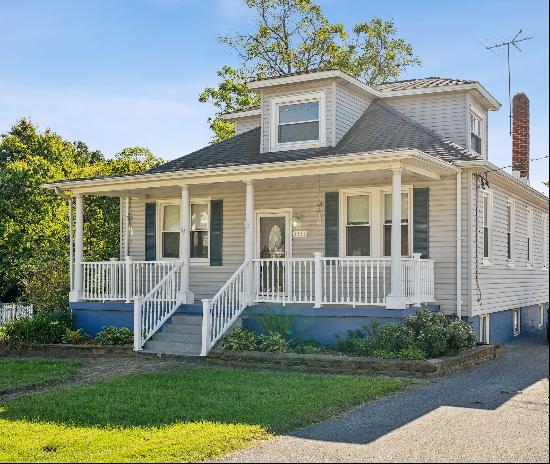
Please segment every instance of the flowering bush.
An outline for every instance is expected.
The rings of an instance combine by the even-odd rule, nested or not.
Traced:
[[[234,351],[253,351],[257,349],[258,341],[258,335],[251,331],[246,329],[240,328],[236,328],[224,338],[222,345],[224,349]]]
[[[260,335],[259,340],[259,347],[260,351],[271,352],[285,352],[289,350],[289,344],[287,340],[279,333],[268,333],[270,334]]]

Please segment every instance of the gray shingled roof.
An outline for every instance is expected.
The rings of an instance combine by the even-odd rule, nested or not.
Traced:
[[[466,149],[443,139],[436,133],[413,121],[380,100],[375,100],[335,147],[328,147],[265,153],[260,153],[260,141],[261,133],[259,127],[226,140],[206,147],[153,169],[149,172],[163,172],[232,166],[303,160],[329,156],[397,149],[417,149],[445,161],[468,160],[474,159]]]
[[[435,77],[429,77],[427,78],[413,79],[382,83],[375,88],[380,91],[397,91],[413,89],[432,88],[447,86],[469,84],[478,83],[474,80],[466,80],[449,78]]]

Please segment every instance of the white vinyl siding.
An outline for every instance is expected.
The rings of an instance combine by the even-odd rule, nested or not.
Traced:
[[[251,116],[240,118],[234,120],[236,132],[236,135],[246,132],[260,126],[261,124],[261,118],[258,114],[258,116]]]
[[[465,147],[469,144],[468,139],[470,135],[468,125],[469,112],[468,101],[466,93],[435,93],[430,95],[422,95],[386,98],[383,101],[387,103],[415,121],[430,129],[434,130],[444,138]]]
[[[263,153],[271,151],[274,145],[272,120],[274,112],[274,101],[279,98],[290,99],[304,94],[322,92],[324,96],[324,113],[323,122],[325,133],[325,142],[327,146],[331,146],[334,141],[334,101],[332,80],[327,79],[316,82],[311,82],[285,85],[262,90],[261,124],[262,128],[261,145],[260,151]]]
[[[476,315],[511,309],[515,307],[521,308],[536,305],[549,300],[549,287],[548,270],[543,269],[542,253],[534,253],[532,270],[527,268],[528,209],[532,208],[536,213],[534,217],[542,217],[542,207],[539,209],[523,197],[522,193],[511,189],[507,183],[489,174],[491,189],[493,196],[493,257],[492,266],[482,266],[483,247],[482,225],[478,224],[477,251],[476,248],[476,225],[475,182],[472,183],[471,224],[470,244],[472,248],[471,279],[468,285],[472,293],[472,315]],[[508,218],[508,205],[512,194],[515,212],[514,229],[514,266],[509,266],[507,250]],[[543,235],[542,221],[536,220],[533,224],[534,237]],[[479,224],[482,219],[482,198],[480,194],[478,209],[480,215]],[[478,266],[477,257],[480,261]]]
[[[335,138],[334,142],[336,145],[361,116],[369,106],[372,100],[362,93],[348,85],[337,83],[335,85],[336,99],[335,104],[336,108],[335,119]]]

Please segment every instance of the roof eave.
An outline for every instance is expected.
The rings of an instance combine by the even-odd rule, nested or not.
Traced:
[[[305,160],[273,162],[269,163],[260,163],[248,165],[225,166],[191,170],[182,170],[154,173],[146,173],[134,175],[108,176],[109,177],[59,181],[42,184],[41,188],[50,189],[70,190],[93,186],[113,186],[114,191],[119,184],[123,189],[124,183],[146,183],[146,181],[204,177],[215,175],[220,175],[237,173],[249,174],[271,170],[276,170],[282,167],[289,168],[298,168],[336,161],[340,163],[348,161],[387,161],[390,156],[402,155],[396,157],[395,161],[411,158],[427,162],[433,166],[449,172],[458,172],[458,168],[447,162],[416,149],[402,148],[404,149],[381,150],[340,155],[323,156],[313,157]]]

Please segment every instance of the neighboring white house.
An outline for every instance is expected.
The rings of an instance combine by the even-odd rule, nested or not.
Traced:
[[[407,316],[420,306],[459,315],[474,324],[482,341],[501,342],[532,326],[543,324],[548,300],[548,197],[529,186],[528,100],[522,93],[514,99],[514,169],[520,170],[512,176],[488,162],[488,114],[501,106],[477,81],[437,78],[393,82],[372,88],[339,71],[318,71],[250,82],[249,87],[262,95],[261,107],[223,116],[236,124],[237,136],[167,163],[144,174],[70,180],[45,185],[50,188],[71,192],[76,198],[75,257],[71,306],[79,323],[91,333],[102,325],[135,324],[136,349],[205,355],[242,315],[276,306],[309,319],[309,336],[325,340],[370,319],[393,320]],[[105,263],[88,263],[82,245],[84,200],[89,194],[121,197],[121,256]]]

